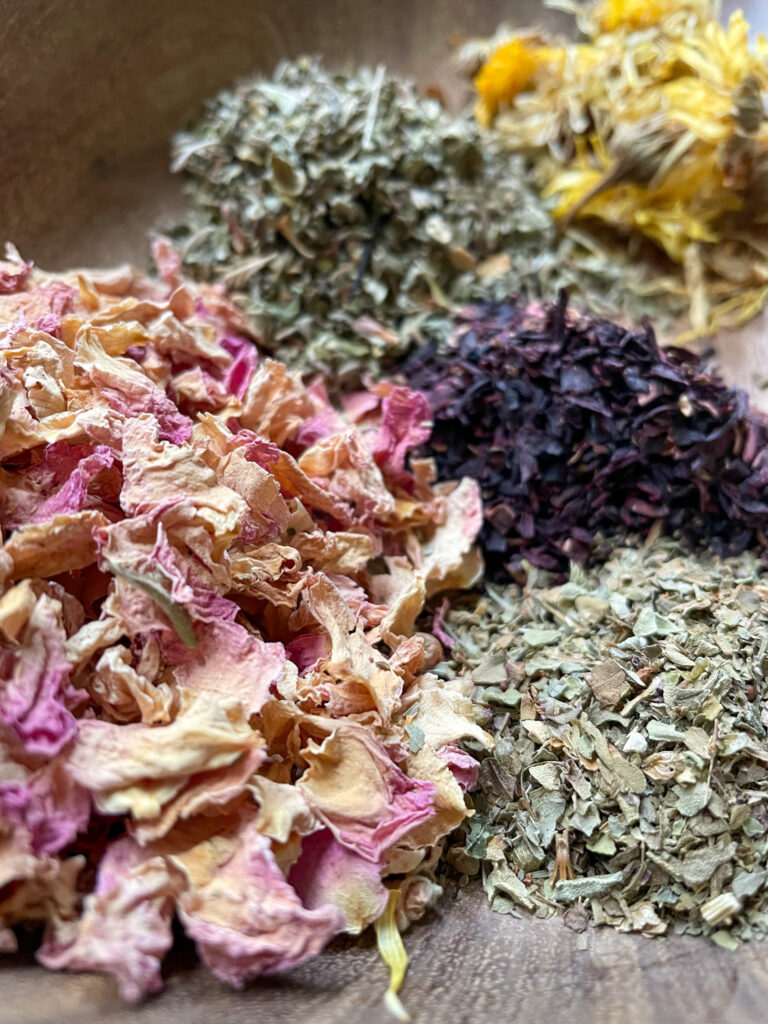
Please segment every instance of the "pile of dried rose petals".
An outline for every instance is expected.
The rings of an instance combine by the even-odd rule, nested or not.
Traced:
[[[466,814],[464,792],[476,778],[476,763],[455,744],[464,736],[485,741],[463,694],[427,671],[441,658],[438,642],[413,627],[427,597],[446,588],[473,584],[483,570],[474,542],[482,521],[476,483],[435,484],[431,463],[406,457],[429,433],[423,396],[386,385],[354,399],[346,415],[333,410],[319,384],[305,387],[278,362],[259,364],[245,324],[218,289],[184,282],[168,244],[155,245],[161,284],[122,268],[110,273],[43,274],[11,255],[0,267],[0,866],[0,949],[13,950],[15,925],[44,925],[39,960],[49,967],[111,971],[127,999],[159,988],[161,960],[171,944],[174,914],[215,976],[239,986],[255,975],[292,967],[340,932],[357,933],[380,915],[389,898],[384,878],[400,875],[400,921],[417,914],[432,890],[427,875],[430,851]]]

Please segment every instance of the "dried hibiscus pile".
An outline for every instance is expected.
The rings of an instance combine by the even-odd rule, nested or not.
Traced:
[[[736,554],[749,546],[768,547],[763,530],[768,508],[768,420],[750,411],[745,395],[712,376],[698,357],[680,348],[659,349],[650,325],[635,331],[567,309],[565,297],[548,307],[510,302],[478,305],[464,312],[449,350],[440,353],[434,346],[418,351],[402,367],[409,384],[428,394],[435,422],[429,447],[443,476],[468,475],[479,482],[486,510],[482,536],[490,578],[501,579],[523,559],[545,569],[565,571],[569,560],[584,561],[597,534],[646,533],[658,525],[692,543],[707,541],[719,554]]]
[[[171,944],[174,914],[216,976],[238,986],[251,977],[296,965],[341,931],[357,933],[393,904],[389,889],[398,887],[397,921],[416,917],[437,890],[429,875],[437,842],[466,816],[464,791],[476,777],[476,762],[455,745],[465,735],[484,741],[463,694],[427,671],[441,658],[438,642],[413,630],[427,595],[477,580],[483,565],[473,544],[482,519],[475,482],[434,485],[428,462],[405,463],[408,450],[427,436],[425,400],[403,389],[382,386],[367,402],[364,429],[353,426],[330,406],[320,386],[306,388],[277,362],[258,364],[245,324],[217,289],[182,281],[174,252],[161,242],[155,251],[164,281],[156,283],[123,268],[111,273],[43,274],[11,254],[0,274],[0,949],[14,949],[14,925],[45,925],[39,960],[50,967],[111,971],[128,999],[161,987],[161,960]]]

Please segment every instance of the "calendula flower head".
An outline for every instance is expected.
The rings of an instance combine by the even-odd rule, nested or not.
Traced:
[[[478,113],[481,121],[491,122],[501,107],[513,101],[516,96],[530,85],[533,77],[541,62],[541,55],[522,38],[513,38],[495,50],[474,81],[480,100]]]
[[[596,3],[570,5],[585,39],[578,43],[523,30],[503,46],[489,46],[490,55],[476,79],[481,121],[493,120],[508,150],[524,153],[543,195],[564,231],[581,220],[601,238],[606,232],[646,253],[648,280],[657,278],[660,257],[665,293],[688,297],[688,322],[679,324],[678,341],[741,324],[768,299],[768,262],[758,226],[768,200],[768,120],[764,114],[768,87],[768,44],[761,36],[751,43],[748,24],[739,10],[723,26],[717,21],[713,0],[600,0]]]

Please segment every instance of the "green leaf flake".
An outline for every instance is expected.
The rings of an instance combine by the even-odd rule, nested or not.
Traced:
[[[173,600],[165,586],[169,579],[159,571],[153,573],[139,574],[112,561],[107,561],[106,566],[112,574],[144,592],[161,608],[179,637],[188,648],[197,648],[198,643],[193,622],[186,608]]]

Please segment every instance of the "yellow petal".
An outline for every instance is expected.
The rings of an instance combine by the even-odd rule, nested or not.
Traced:
[[[393,1016],[402,1021],[410,1021],[410,1017],[400,999],[398,993],[403,983],[408,964],[408,957],[394,917],[400,890],[391,890],[385,910],[376,922],[377,945],[381,957],[390,969],[390,983],[384,997],[384,1004]]]

